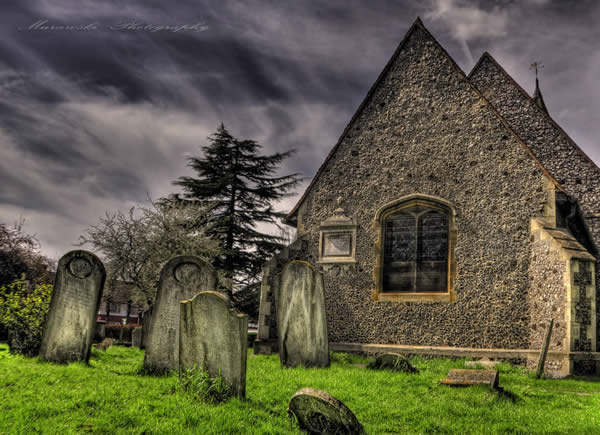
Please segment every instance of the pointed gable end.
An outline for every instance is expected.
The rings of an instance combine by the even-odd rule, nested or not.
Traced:
[[[291,212],[286,216],[286,221],[291,224],[297,223],[297,214],[300,208],[326,169],[329,163],[339,150],[343,143],[352,141],[353,130],[360,130],[360,124],[366,123],[366,114],[367,108],[381,112],[386,111],[386,99],[390,100],[391,105],[395,96],[390,94],[388,90],[382,90],[384,82],[392,80],[398,84],[392,92],[402,92],[402,87],[408,84],[397,81],[402,69],[424,69],[423,65],[429,62],[433,51],[438,63],[445,72],[422,71],[422,80],[414,89],[419,89],[417,94],[410,96],[421,101],[426,101],[427,87],[441,88],[457,86],[462,88],[470,94],[470,99],[456,102],[460,107],[472,105],[479,105],[486,108],[493,118],[504,127],[503,134],[513,138],[527,153],[542,171],[558,189],[562,190],[560,185],[534,156],[525,144],[477,88],[471,84],[466,75],[447,52],[437,41],[425,27],[421,20],[417,18],[380,74],[330,152],[306,190]],[[401,119],[388,119],[392,123],[402,122],[406,128],[410,128],[415,119],[411,116],[413,111],[409,110]],[[381,123],[373,123],[367,128],[371,130],[382,127]],[[422,50],[421,58],[415,61],[414,50]],[[430,109],[433,113],[436,102],[432,100]],[[422,120],[427,114],[421,113],[416,117]],[[460,129],[456,129],[456,134],[460,133]],[[390,95],[382,95],[386,92]]]
[[[481,57],[469,75],[469,80],[490,102],[516,133],[522,138],[538,160],[547,168],[550,173],[564,187],[565,191],[580,201],[586,215],[600,213],[600,169],[550,116],[506,71],[489,53],[485,52]]]

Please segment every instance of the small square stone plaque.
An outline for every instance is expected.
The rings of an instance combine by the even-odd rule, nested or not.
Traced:
[[[352,255],[352,234],[348,232],[349,233],[328,233],[324,234],[324,238],[323,257],[344,257]]]

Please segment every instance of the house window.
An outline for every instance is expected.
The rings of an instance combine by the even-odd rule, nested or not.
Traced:
[[[375,225],[379,233],[375,274],[376,286],[373,296],[373,300],[390,301],[451,301],[455,299],[452,289],[452,281],[454,270],[453,250],[455,237],[453,208],[444,200],[422,195],[413,195],[387,204],[377,212]]]

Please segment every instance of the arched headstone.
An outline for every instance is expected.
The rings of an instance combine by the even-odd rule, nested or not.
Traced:
[[[199,292],[205,290],[214,290],[216,281],[215,270],[207,263],[198,257],[185,255],[176,257],[170,260],[162,269],[156,298],[148,325],[145,347],[144,369],[153,372],[162,372],[168,370],[174,370],[178,368],[179,346],[179,326],[180,312],[179,301],[189,299]]]
[[[190,368],[199,367],[206,371],[212,376],[221,375],[226,383],[232,387],[232,393],[240,397],[245,397],[247,351],[248,341],[248,318],[246,314],[239,313],[231,304],[228,298],[221,293],[213,291],[205,291],[199,293],[191,299],[180,303],[181,307],[179,345],[179,362],[181,368]]]
[[[299,365],[310,367],[325,367],[329,365],[328,339],[325,306],[323,276],[308,263],[301,261],[291,261],[284,269],[282,273],[277,276],[274,292],[276,297],[277,324],[281,364],[290,367],[295,367]]]
[[[102,262],[92,253],[82,250],[75,250],[64,255],[59,261],[49,310],[46,319],[40,351],[40,357],[45,360],[64,363],[89,359],[91,346],[96,328],[96,322],[97,314],[101,300],[106,274]]]
[[[289,405],[288,412],[295,415],[301,429],[312,434],[332,434],[360,435],[365,433],[364,429],[356,417],[348,407],[327,392],[310,388],[305,388],[296,392],[290,400]]]

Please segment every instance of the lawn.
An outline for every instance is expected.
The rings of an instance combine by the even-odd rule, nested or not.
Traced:
[[[600,379],[537,380],[522,369],[503,364],[500,368],[500,385],[515,396],[514,400],[494,393],[483,387],[451,388],[438,383],[451,368],[462,368],[465,360],[453,360],[413,358],[413,363],[421,372],[415,375],[364,369],[370,358],[334,353],[330,369],[281,369],[277,356],[249,356],[247,372],[247,400],[232,399],[218,406],[196,402],[178,389],[177,375],[157,377],[139,375],[144,353],[138,349],[114,346],[106,351],[94,351],[89,364],[57,365],[9,354],[7,346],[0,344],[0,433],[193,433],[212,434],[235,433],[299,433],[286,413],[289,398],[300,388],[309,387],[325,390],[344,402],[356,415],[368,433],[501,433],[510,432],[533,433],[600,433]]]

